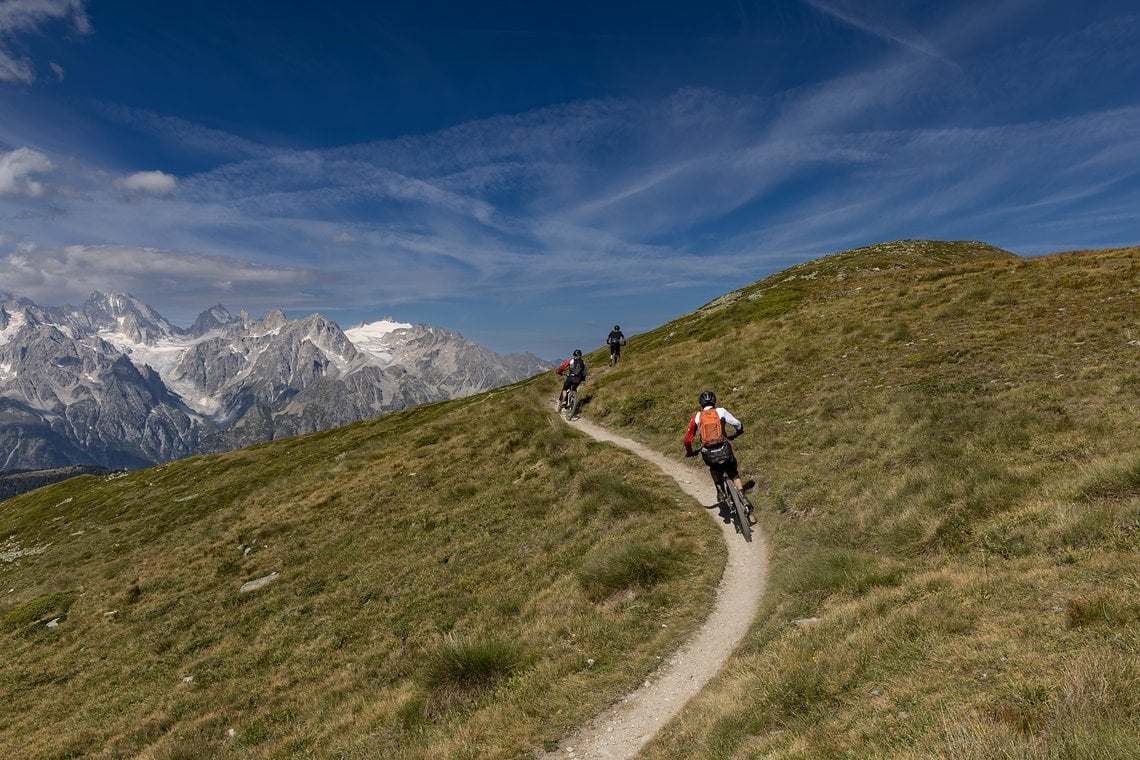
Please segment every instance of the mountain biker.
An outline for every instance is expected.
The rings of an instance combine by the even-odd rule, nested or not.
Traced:
[[[606,341],[610,348],[611,360],[611,366],[615,364],[620,355],[622,345],[626,344],[626,339],[621,330],[620,325],[615,324],[613,329],[609,334]]]
[[[587,368],[580,349],[575,349],[571,358],[567,359],[556,371],[559,376],[566,372],[567,376],[560,394],[558,408],[560,412],[565,407],[567,392],[572,388],[576,390],[578,386],[586,380],[587,374]]]
[[[739,475],[737,463],[730,440],[743,434],[743,424],[725,408],[717,406],[717,399],[712,391],[707,390],[700,393],[698,401],[700,409],[691,419],[684,441],[687,457],[697,456],[692,447],[695,439],[699,436],[701,447],[699,452],[710,471],[714,484],[719,486],[724,476],[732,478],[744,502],[750,523],[756,524],[752,514],[752,506],[746,495]],[[726,423],[736,430],[730,437],[725,429]]]

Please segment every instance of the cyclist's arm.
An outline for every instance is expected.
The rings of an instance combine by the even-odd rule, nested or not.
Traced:
[[[562,375],[568,368],[570,364],[570,360],[566,360],[558,367],[557,372],[558,375]]]
[[[697,417],[695,414],[689,424],[687,432],[684,440],[684,444],[687,456],[691,456],[693,453],[692,447],[696,436],[697,428]]]
[[[739,420],[726,409],[722,408],[718,408],[719,414],[723,422],[733,427],[736,431],[735,435],[737,436],[743,434],[744,430],[743,423]]]

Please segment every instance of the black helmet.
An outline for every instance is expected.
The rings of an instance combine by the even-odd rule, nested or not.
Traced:
[[[616,325],[615,323],[613,330],[614,328],[614,331],[619,331],[621,330],[620,325]]]
[[[582,357],[582,351],[579,349],[575,349],[573,352],[573,357],[578,358]]]
[[[702,408],[708,406],[716,406],[716,396],[712,391],[706,390],[701,393],[699,397],[699,404]]]

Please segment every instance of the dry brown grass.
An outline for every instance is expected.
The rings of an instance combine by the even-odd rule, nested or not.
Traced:
[[[709,386],[748,428],[736,446],[768,539],[772,574],[765,611],[725,670],[642,755],[654,758],[1137,758],[1140,645],[1140,249],[1062,254],[1024,260],[981,245],[905,241],[832,256],[758,282],[632,341],[616,369],[595,355],[585,415],[676,456],[698,392]],[[4,504],[0,514],[4,551],[0,674],[0,748],[28,756],[199,757],[516,758],[558,736],[641,678],[704,614],[723,555],[709,520],[633,457],[581,439],[555,421],[543,402],[556,385],[539,382],[228,455],[181,462],[117,479],[72,481]],[[240,582],[277,570],[281,578],[258,593],[238,595]],[[432,676],[432,661],[468,652]]]
[[[1063,254],[1026,260],[940,250],[938,256],[905,255],[903,244],[831,256],[728,295],[704,310],[729,326],[723,330],[700,312],[631,340],[623,366],[594,381],[590,415],[666,452],[679,450],[681,433],[700,389],[712,388],[749,431],[736,446],[746,472],[755,478],[774,573],[765,620],[719,680],[644,755],[657,758],[843,757],[1136,757],[1140,706],[1133,695],[1140,648],[1140,374],[1140,249]],[[1098,697],[1087,711],[1064,695],[1084,693],[1094,683]],[[789,623],[810,616],[823,621],[804,630]]]
[[[5,592],[0,608],[5,656],[0,667],[0,756],[28,758],[83,756],[177,758],[240,757],[513,757],[551,740],[634,685],[705,616],[723,560],[717,532],[699,505],[678,497],[663,476],[633,456],[590,442],[556,420],[546,401],[558,385],[549,377],[531,384],[228,454],[187,460],[120,477],[69,481],[4,503],[0,531],[21,546],[44,549],[0,563]],[[666,553],[673,564],[654,574],[606,579],[621,600],[596,600],[585,560],[614,534],[624,535],[624,546]],[[277,580],[255,592],[239,593],[241,583],[277,572]]]

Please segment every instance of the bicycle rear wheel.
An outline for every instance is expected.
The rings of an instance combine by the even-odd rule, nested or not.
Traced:
[[[732,480],[726,477],[725,482],[731,501],[730,507],[733,513],[733,519],[737,529],[742,535],[747,543],[752,541],[751,526],[745,504],[742,495]]]
[[[578,415],[579,403],[576,389],[572,389],[568,392],[567,399],[567,403],[565,411],[566,420],[571,420]]]

